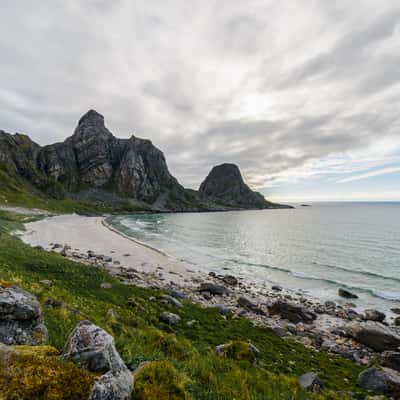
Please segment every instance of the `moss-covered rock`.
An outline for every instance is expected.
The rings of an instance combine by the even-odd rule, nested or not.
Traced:
[[[220,356],[228,358],[239,361],[248,361],[252,363],[256,362],[256,356],[259,351],[255,346],[248,342],[237,340],[239,341],[233,341],[229,343],[221,345],[216,347],[216,354]]]
[[[188,400],[189,397],[184,388],[182,382],[182,377],[179,376],[174,366],[168,361],[156,361],[152,362],[149,362],[138,368],[138,370],[135,374],[134,392],[133,399],[138,400]]]
[[[3,400],[31,400],[35,399],[50,400],[79,400],[88,398],[95,379],[95,375],[86,371],[81,369],[73,363],[60,361],[58,350],[50,346],[17,346],[11,347],[3,345],[0,348],[0,382],[1,394],[0,398]]]

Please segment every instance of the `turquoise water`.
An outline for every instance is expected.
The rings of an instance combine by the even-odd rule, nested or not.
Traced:
[[[400,203],[321,203],[306,207],[299,207],[293,210],[275,210],[211,213],[165,214],[113,216],[110,220],[114,227],[135,238],[158,248],[175,257],[196,265],[202,270],[231,273],[262,285],[279,284],[289,289],[302,290],[313,296],[323,299],[340,300],[337,295],[337,287],[345,287],[361,296],[356,302],[359,308],[374,307],[387,311],[392,307],[400,307]]]

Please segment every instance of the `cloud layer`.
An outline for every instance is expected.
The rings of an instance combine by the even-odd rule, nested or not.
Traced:
[[[205,2],[177,0],[134,2],[127,0],[49,1],[5,0],[0,17],[0,129],[29,133],[37,142],[44,144],[62,140],[71,134],[80,115],[92,107],[106,116],[107,125],[117,136],[126,137],[132,134],[150,139],[165,152],[171,170],[184,185],[196,188],[212,166],[222,162],[234,162],[240,165],[246,179],[252,186],[277,198],[288,195],[288,187],[306,182],[339,182],[342,192],[350,189],[343,184],[381,175],[372,173],[377,168],[398,177],[400,162],[400,52],[400,7],[397,1],[381,0],[378,8],[375,0],[327,2],[323,0],[311,0],[306,2],[254,0],[243,2],[227,0],[212,0]],[[396,189],[392,186],[387,188],[391,194]]]

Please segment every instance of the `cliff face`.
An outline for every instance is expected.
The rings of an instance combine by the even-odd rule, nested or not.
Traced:
[[[251,190],[244,182],[239,169],[235,164],[222,164],[214,167],[200,186],[199,191],[200,200],[214,202],[219,205],[235,209],[258,209],[281,208],[290,208],[289,206],[285,206],[269,202],[259,193]]]
[[[101,198],[116,201],[120,198],[131,198],[151,204],[157,203],[158,208],[162,210],[183,210],[190,209],[192,200],[185,190],[169,172],[163,153],[148,140],[140,139],[133,136],[129,139],[118,139],[104,126],[104,117],[92,109],[80,119],[73,135],[63,142],[41,147],[33,142],[26,136],[0,133],[0,162],[8,164],[7,168],[42,189],[45,188],[48,193],[55,197],[70,197],[96,201]]]

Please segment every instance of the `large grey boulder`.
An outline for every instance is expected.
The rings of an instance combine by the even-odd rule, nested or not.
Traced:
[[[130,399],[133,387],[133,376],[124,363],[115,347],[114,338],[102,329],[88,321],[81,321],[70,335],[63,353],[64,360],[70,360],[80,365],[81,367],[93,372],[104,373],[94,385],[90,400],[126,400]]]
[[[323,382],[322,381],[317,374],[313,372],[309,372],[300,376],[298,379],[299,385],[303,387],[305,390],[310,391],[317,391],[321,390],[323,386]]]
[[[303,306],[299,304],[292,303],[286,302],[279,300],[270,306],[269,309],[270,314],[274,315],[278,314],[283,318],[288,320],[296,324],[300,322],[308,323],[312,323],[317,317],[315,313],[309,310]]]
[[[388,327],[378,322],[370,321],[364,322],[354,322],[347,325],[343,328],[344,332],[349,336],[374,350],[379,352],[387,350],[397,350],[400,345],[400,336],[394,331]]]
[[[0,342],[10,345],[37,345],[43,343],[47,338],[47,330],[43,323],[43,318],[40,305],[35,296],[15,286],[7,287],[0,286]]]
[[[383,366],[390,368],[394,370],[400,371],[400,351],[384,351],[381,355],[381,362]]]
[[[379,369],[374,367],[367,369],[360,373],[357,381],[358,385],[364,389],[371,391],[378,394],[384,394],[389,396],[393,396],[393,398],[398,399],[400,398],[400,374],[396,371],[386,368]]]

